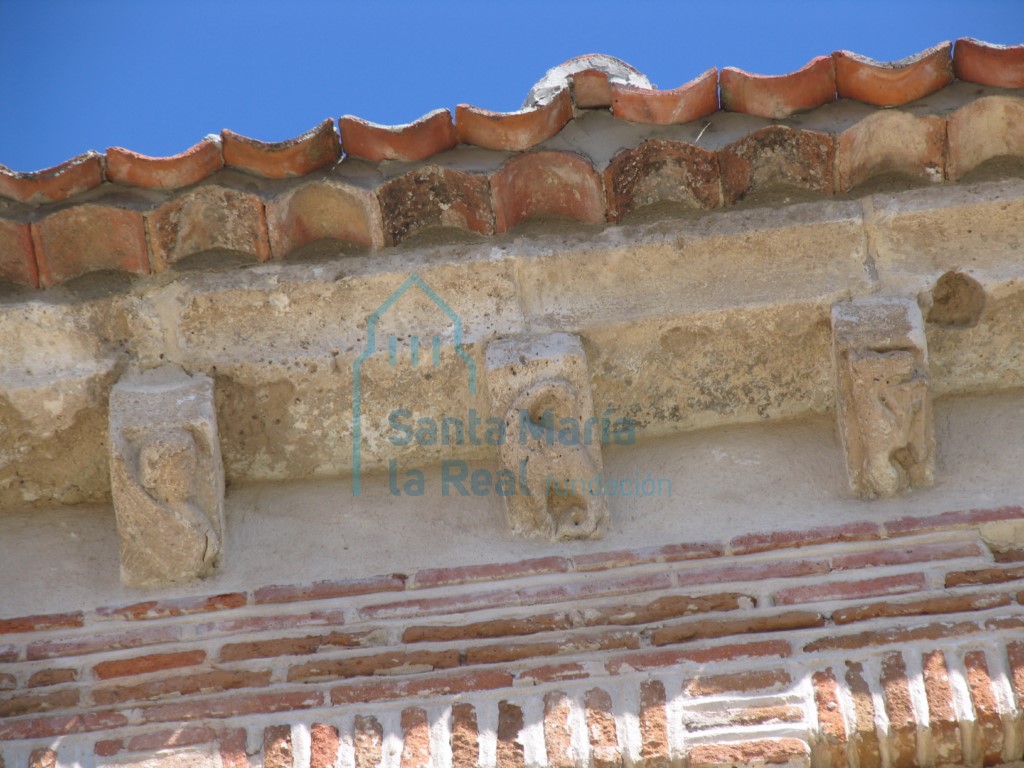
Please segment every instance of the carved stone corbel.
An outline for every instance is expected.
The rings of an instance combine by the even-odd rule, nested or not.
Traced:
[[[217,427],[212,378],[201,374],[191,375],[174,366],[125,375],[111,390],[109,416],[109,441],[112,494],[120,541],[121,579],[128,587],[150,587],[189,581],[209,575],[221,555],[224,530],[224,478]]]
[[[500,468],[526,480],[517,484],[518,492],[505,497],[507,521],[513,532],[521,535],[554,539],[600,539],[609,521],[606,501],[600,490],[602,470],[602,429],[594,415],[587,361],[581,340],[571,334],[555,333],[500,339],[488,345],[486,355],[488,389],[494,415],[504,419],[505,431],[499,450]]]
[[[835,304],[832,309],[833,355],[836,375],[838,424],[852,490],[864,498],[891,497],[908,489],[930,485],[934,478],[935,440],[929,386],[927,347],[921,310],[911,298],[873,296]]]

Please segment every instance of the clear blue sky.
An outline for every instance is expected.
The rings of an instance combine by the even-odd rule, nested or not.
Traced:
[[[361,2],[238,0],[0,0],[0,163],[19,171],[48,167],[84,151],[118,145],[151,155],[175,154],[224,127],[270,142],[294,137],[328,117],[351,114],[382,123],[408,122],[431,110],[464,102],[499,110],[517,109],[532,84],[550,67],[580,53],[603,52],[627,60],[662,88],[678,86],[711,66],[734,66],[769,75],[798,69],[812,57],[843,48],[884,60],[904,57],[943,40],[969,36],[1004,44],[1024,42],[1024,0],[940,0],[859,2],[740,0],[704,0],[700,2],[521,1],[516,3],[365,0]]]

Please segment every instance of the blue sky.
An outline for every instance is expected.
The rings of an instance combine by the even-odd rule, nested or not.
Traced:
[[[351,114],[382,123],[406,123],[431,110],[464,102],[499,110],[517,109],[532,84],[550,67],[581,53],[602,52],[627,60],[662,88],[679,86],[710,66],[734,66],[769,75],[798,69],[812,57],[843,48],[884,60],[904,57],[944,40],[967,35],[1004,45],[1024,42],[1024,0],[921,0],[917,2],[771,2],[767,0],[704,0],[700,2],[548,2],[524,0],[515,3],[366,0],[359,2],[227,0],[0,0],[0,163],[17,170],[34,170],[54,165],[85,150],[121,146],[154,156],[174,154],[224,127],[270,142],[294,137],[328,117]]]

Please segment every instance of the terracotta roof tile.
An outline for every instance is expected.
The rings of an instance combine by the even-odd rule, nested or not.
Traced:
[[[91,150],[49,169],[32,172],[17,172],[0,165],[0,194],[23,202],[34,203],[59,202],[98,186],[104,181],[103,156]]]
[[[609,108],[612,103],[612,91],[607,73],[596,69],[586,69],[573,74],[571,78],[572,95],[575,106],[582,109],[601,108]]]
[[[615,222],[636,209],[659,202],[670,201],[701,209],[715,208],[723,204],[717,153],[691,144],[653,138],[635,148],[622,150],[610,162],[605,172],[605,183],[608,196],[609,218]]]
[[[935,182],[944,179],[946,128],[944,119],[933,115],[917,116],[898,110],[882,110],[870,115],[844,131],[838,138],[838,191],[845,192],[875,176],[893,171]]]
[[[566,152],[534,152],[515,157],[504,164],[493,176],[492,183],[496,229],[498,233],[506,232],[520,222],[538,216],[559,216],[585,222],[599,223],[605,221],[605,205],[602,179],[589,161],[577,154]]]
[[[208,137],[181,153],[168,157],[151,157],[118,147],[108,148],[107,153],[107,179],[111,182],[153,189],[175,189],[197,183],[224,166],[220,137]]]
[[[572,117],[572,105],[569,89],[562,89],[548,104],[509,113],[494,112],[463,104],[456,107],[456,124],[459,140],[464,143],[497,150],[520,151],[529,149],[558,133]]]
[[[719,151],[723,191],[726,202],[733,203],[743,198],[749,193],[765,189],[779,182],[823,194],[831,194],[833,190],[833,164],[835,149],[835,139],[827,134],[780,125],[773,125],[755,131]]]
[[[710,68],[693,80],[677,88],[669,90],[653,90],[612,83],[612,114],[619,118],[638,123],[664,125],[685,123],[708,115],[718,110],[717,68]]]
[[[378,191],[382,214],[385,240],[390,244],[397,244],[409,236],[429,227],[452,227],[486,235],[494,234],[494,216],[492,212],[489,185],[486,177],[451,169],[429,166],[413,170],[384,184]]]
[[[340,157],[340,141],[332,120],[327,119],[311,130],[293,139],[274,143],[265,142],[243,136],[226,129],[222,133],[224,162],[227,166],[241,169],[268,178],[280,178],[300,176],[322,167],[335,163]]]
[[[947,137],[949,152],[946,175],[949,179],[957,180],[989,159],[1006,156],[1015,157],[1024,157],[1024,100],[1007,96],[986,96],[958,109],[949,116],[947,122]]]
[[[961,38],[956,41],[953,57],[954,73],[958,79],[990,86],[1009,88],[1024,88],[1024,45],[1008,46],[995,45],[969,38]]]
[[[297,248],[322,239],[335,239],[350,242],[365,247],[378,248],[384,245],[380,208],[376,195],[369,191],[332,181],[322,181],[301,186],[275,198],[267,204],[267,215],[271,252],[275,258],[282,258]]]
[[[458,136],[449,110],[441,109],[430,113],[410,124],[395,126],[378,125],[353,116],[344,116],[339,119],[343,150],[347,156],[358,157],[374,162],[387,160],[418,161],[453,147],[458,143]]]
[[[0,219],[0,278],[4,279],[19,285],[38,287],[38,274],[29,224]]]
[[[751,74],[739,69],[727,67],[720,72],[720,84],[722,108],[729,111],[741,112],[772,119],[782,119],[794,113],[814,108],[834,100],[836,91],[834,62],[831,56],[822,56],[814,59],[802,68],[789,74],[773,76]]]
[[[921,98],[938,90],[952,82],[953,74],[951,57],[952,43],[944,42],[918,54],[893,62],[881,62],[847,51],[834,52],[837,91],[840,97],[854,99],[878,106],[896,106]]]

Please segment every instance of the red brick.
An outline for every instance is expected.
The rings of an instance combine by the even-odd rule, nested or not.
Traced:
[[[718,70],[712,67],[693,80],[677,88],[665,90],[653,90],[611,82],[612,96],[611,113],[617,118],[643,124],[669,125],[685,123],[714,113],[718,108]]]
[[[243,593],[236,592],[211,596],[191,597],[163,600],[154,600],[113,607],[101,607],[96,609],[97,615],[106,618],[123,618],[131,620],[149,619],[184,616],[241,607],[247,604],[247,596]]]
[[[741,112],[771,119],[785,119],[794,113],[816,108],[834,100],[836,91],[834,64],[831,56],[819,56],[800,69],[784,75],[770,76],[752,74],[736,68],[726,67],[720,73],[719,82],[721,94],[722,110]]]
[[[17,285],[37,288],[39,284],[38,271],[31,234],[30,224],[0,218],[0,279],[6,280]]]
[[[517,679],[523,681],[529,681],[533,683],[554,682],[582,679],[589,676],[581,664],[577,663],[546,665],[532,668],[518,674]]]
[[[379,199],[374,192],[332,180],[323,180],[303,184],[274,198],[267,203],[266,210],[271,250],[274,258],[282,259],[295,250],[312,243],[327,239],[344,241],[365,248],[381,248],[385,243]]]
[[[500,637],[520,636],[571,628],[573,623],[567,613],[548,613],[516,619],[501,619],[450,626],[417,625],[405,629],[401,640],[406,643],[423,642],[447,642],[463,639],[484,639]]]
[[[782,669],[768,670],[760,670],[722,674],[700,675],[688,681],[683,688],[685,694],[692,697],[713,696],[724,694],[741,694],[766,691],[772,691],[787,687],[793,683],[789,673]]]
[[[881,62],[846,51],[834,52],[836,68],[836,86],[839,98],[851,98],[878,106],[892,106],[904,104],[923,97],[940,89],[952,82],[953,78],[951,55],[951,45],[948,41],[913,56],[894,62]]]
[[[971,527],[989,522],[1024,518],[1024,506],[1005,506],[999,508],[952,511],[930,516],[906,516],[884,524],[887,535],[892,537]]]
[[[819,737],[814,747],[812,761],[814,765],[830,766],[834,768],[840,768],[848,764],[848,740],[845,721],[840,704],[838,683],[832,668],[812,674],[812,680],[817,718],[817,728]]]
[[[854,713],[854,733],[851,742],[859,757],[859,767],[864,768],[881,768],[881,760],[880,745],[875,725],[875,712],[870,689],[863,676],[863,667],[861,663],[846,661],[846,680],[853,701]]]
[[[545,744],[549,768],[576,768],[575,752],[572,743],[572,732],[569,723],[569,719],[571,712],[571,703],[564,693],[557,691],[553,691],[546,694],[544,698],[544,714],[543,723]]]
[[[508,642],[492,645],[471,647],[465,652],[466,664],[483,664],[502,663],[537,657],[620,649],[636,649],[640,647],[640,638],[638,633],[618,631],[586,634],[580,633],[552,641],[532,643],[514,643]]]
[[[793,587],[780,590],[773,595],[776,605],[787,605],[824,600],[845,600],[877,596],[901,594],[925,589],[926,583],[925,574],[915,573],[844,582],[829,582],[821,584]]]
[[[121,704],[127,702],[150,700],[175,696],[187,696],[210,693],[216,693],[243,688],[261,688],[270,685],[270,671],[237,671],[215,670],[196,674],[164,678],[129,686],[121,685],[92,689],[93,700],[100,705]]]
[[[525,765],[523,744],[518,738],[524,726],[523,710],[518,706],[503,700],[498,704],[498,717],[496,763],[496,768],[521,768]]]
[[[317,582],[310,585],[294,586],[271,586],[258,589],[254,594],[254,600],[257,604],[278,603],[327,599],[385,592],[401,591],[405,588],[406,576],[402,574],[388,574],[371,577]]]
[[[0,691],[9,690],[13,690],[18,687],[17,680],[14,675],[5,673],[0,674]]]
[[[89,272],[101,270],[119,270],[136,274],[149,274],[150,262],[143,214],[138,211],[95,203],[74,205],[31,224],[31,231],[41,287],[50,287]]]
[[[64,689],[30,694],[18,692],[12,697],[0,700],[0,719],[10,717],[29,714],[35,714],[76,707],[79,702],[79,691],[75,689]]]
[[[562,89],[546,105],[511,113],[500,113],[482,109],[465,104],[457,104],[455,123],[460,142],[490,149],[519,152],[533,147],[558,133],[572,117],[572,106],[569,89]]]
[[[247,736],[245,729],[233,729],[223,734],[220,739],[219,751],[223,768],[249,768],[249,760],[246,752]]]
[[[723,552],[721,545],[710,543],[684,543],[632,549],[574,555],[571,560],[575,571],[589,571],[628,567],[652,563],[674,562],[722,556]]]
[[[377,192],[381,212],[385,243],[395,245],[422,231],[434,228],[456,228],[483,235],[494,235],[495,227],[489,182],[486,176],[433,166],[415,169],[390,180],[380,187]]]
[[[679,595],[663,597],[641,605],[609,606],[586,608],[581,611],[584,624],[589,625],[631,625],[649,623],[701,613],[724,611],[731,611],[754,604],[754,598],[740,593],[723,593],[700,596]]]
[[[350,633],[334,632],[328,634],[289,638],[279,638],[226,644],[220,650],[218,657],[221,662],[229,662],[289,655],[306,655],[315,653],[325,648],[357,648],[380,643],[378,633],[367,631]]]
[[[839,625],[881,617],[888,617],[945,614],[988,609],[1008,605],[1011,601],[1009,596],[998,594],[970,594],[951,597],[941,597],[902,603],[886,601],[860,606],[835,610],[832,615],[833,622]]]
[[[551,602],[572,601],[595,597],[609,597],[617,595],[629,594],[668,589],[672,586],[671,575],[665,573],[602,579],[595,578],[584,581],[553,586],[541,586],[518,589],[519,601],[525,605]]]
[[[880,110],[860,120],[840,134],[837,147],[838,191],[846,192],[866,181],[882,174],[895,173],[932,182],[942,181],[945,177],[946,123],[944,118],[933,115],[916,115],[897,110]]]
[[[726,743],[703,744],[692,747],[688,754],[688,768],[722,768],[738,766],[773,764],[800,765],[806,764],[810,751],[807,743],[802,740],[793,738],[766,739]],[[862,763],[861,768],[869,768]]]
[[[881,549],[833,557],[831,566],[835,570],[844,570],[922,562],[928,562],[951,559],[983,556],[985,553],[976,541],[955,541],[916,545],[897,548]]]
[[[789,705],[766,705],[760,706],[721,707],[705,712],[684,714],[683,721],[689,731],[698,731],[722,728],[738,729],[766,725],[778,725],[788,723],[801,723],[805,717],[802,708]]]
[[[459,666],[460,655],[458,650],[445,650],[441,651],[418,651],[406,653],[399,651],[340,659],[318,660],[292,666],[288,672],[288,682],[312,682],[383,674],[392,669],[392,674],[405,668],[415,668],[419,671],[429,671],[441,669],[448,669]]]
[[[641,651],[616,657],[604,665],[610,674],[624,674],[630,671],[639,671],[669,667],[685,662],[691,662],[702,664],[746,658],[775,657],[787,657],[791,655],[791,648],[788,642],[776,640],[745,643],[726,644],[705,648],[675,650]]]
[[[73,637],[55,640],[41,640],[28,644],[26,655],[28,660],[37,660],[129,649],[156,644],[173,642],[179,640],[181,635],[181,627],[148,627],[113,633]]]
[[[218,739],[218,733],[208,726],[202,725],[200,726],[188,726],[138,735],[130,738],[127,745],[128,752],[149,752],[171,748],[213,743]]]
[[[1004,737],[998,703],[994,695],[992,683],[984,651],[972,651],[964,654],[964,662],[967,674],[967,681],[977,720],[977,725],[984,765],[991,766],[1003,764],[1002,756]]]
[[[475,691],[492,690],[512,686],[512,676],[508,673],[496,670],[480,670],[482,671],[460,672],[436,676],[377,682],[379,681],[352,684],[331,688],[331,702],[336,705],[351,703],[362,703],[409,698],[446,696]]]
[[[291,727],[286,725],[271,726],[264,729],[263,740],[263,762],[264,768],[293,768],[294,763]]]
[[[430,732],[426,711],[418,707],[410,707],[403,710],[401,714],[401,725],[403,737],[403,746],[400,761],[400,768],[427,768],[431,765]]]
[[[727,583],[732,582],[754,582],[778,578],[789,578],[827,574],[830,570],[829,561],[822,559],[798,560],[698,568],[677,571],[676,580],[680,586]]]
[[[970,38],[961,38],[956,41],[953,54],[953,66],[955,75],[958,79],[983,85],[1007,88],[1024,88],[1024,45],[1008,46],[996,45]]]
[[[652,139],[643,142],[635,148],[624,149],[614,156],[604,173],[609,220],[621,221],[626,215],[650,205],[663,202],[679,203],[694,209],[710,209],[722,206],[718,153],[685,143],[660,139]]]
[[[243,136],[228,130],[222,130],[223,155],[226,166],[238,168],[268,178],[282,178],[300,176],[322,167],[332,165],[340,158],[341,150],[339,137],[332,120],[328,119],[294,139],[277,142],[265,142]]]
[[[123,741],[116,739],[98,740],[94,745],[94,754],[98,756],[107,757],[116,755],[123,750],[124,746]]]
[[[81,611],[70,613],[27,616],[23,617],[0,620],[0,634],[20,633],[56,629],[83,627],[83,615]]]
[[[371,716],[360,716],[356,715],[354,723],[354,756],[355,768],[377,768],[381,761],[382,753],[383,729],[377,719]]]
[[[940,650],[923,655],[923,680],[929,713],[929,727],[939,764],[954,765],[962,763],[961,740],[958,721],[953,702],[954,696],[944,655]]]
[[[783,631],[824,626],[826,622],[821,614],[808,611],[790,611],[782,613],[759,616],[747,616],[742,618],[717,620],[701,619],[679,624],[670,625],[654,631],[650,637],[652,645],[660,646],[684,642],[691,640],[752,633]]]
[[[56,768],[58,761],[57,755],[55,751],[47,747],[41,747],[33,750],[29,755],[28,764],[29,768]]]
[[[345,624],[345,610],[314,611],[297,614],[283,614],[227,619],[200,624],[196,628],[197,634],[201,636],[213,634],[237,634],[248,632],[297,629],[309,626],[339,626]]]
[[[916,764],[916,721],[913,708],[910,689],[903,657],[899,652],[887,654],[883,660],[881,681],[885,706],[889,723],[889,737],[893,768],[913,768]]]
[[[0,165],[0,194],[27,203],[36,204],[62,201],[98,186],[104,182],[103,156],[94,151],[89,151],[48,169],[32,172],[17,172]]]
[[[0,741],[10,741],[22,739],[36,739],[90,732],[103,731],[125,726],[128,722],[127,718],[119,712],[92,712],[84,714],[50,716],[14,721],[0,721]]]
[[[438,153],[455,147],[459,141],[450,111],[441,108],[407,125],[393,126],[379,125],[350,115],[341,117],[339,123],[343,150],[347,156],[361,158],[371,162],[392,161],[415,162],[424,160]]]
[[[108,148],[106,155],[106,174],[108,179],[115,183],[154,189],[175,189],[197,183],[223,167],[224,163],[220,143],[212,138],[206,138],[181,153],[167,157],[151,157],[118,147]]]
[[[425,588],[486,581],[506,580],[555,573],[564,573],[570,570],[571,563],[567,558],[551,556],[507,563],[427,569],[417,571],[410,580],[409,588]]]
[[[948,588],[979,585],[1004,583],[1024,579],[1024,565],[1008,568],[994,568],[952,572],[947,574],[944,585]]]
[[[640,756],[645,765],[664,765],[670,763],[671,755],[669,740],[666,704],[667,700],[664,684],[656,680],[644,680],[640,686],[640,701],[639,722],[642,741]]]
[[[537,217],[559,217],[588,223],[604,223],[606,216],[605,195],[601,176],[587,159],[571,152],[553,151],[539,151],[516,156],[505,163],[491,178],[492,201],[495,219],[495,232],[500,234],[508,231],[523,221]]]
[[[834,189],[833,174],[835,139],[831,135],[784,125],[772,125],[752,132],[719,150],[719,156],[724,200],[726,204],[735,203],[751,194],[779,187],[792,187],[823,195],[831,195]],[[853,538],[875,538],[874,533],[856,534],[858,525],[871,529],[871,524],[850,524],[837,529],[850,529]],[[751,547],[742,551],[762,551]],[[845,540],[841,534],[834,540]],[[789,546],[802,546],[792,542]]]
[[[622,755],[619,747],[611,697],[604,689],[593,688],[585,692],[584,700],[586,720],[591,750],[591,765],[595,768],[612,768],[622,765]]]
[[[340,736],[337,727],[320,723],[314,723],[311,727],[311,747],[310,768],[336,768],[338,763],[338,751],[340,744]]]
[[[12,644],[8,644],[4,645],[0,645],[0,662],[10,662],[17,661],[21,654],[21,646]]]
[[[437,614],[459,613],[490,608],[505,607],[521,604],[518,595],[514,590],[476,592],[460,595],[430,598],[420,598],[367,606],[359,609],[364,618],[413,618],[421,616]]]
[[[197,665],[204,663],[206,659],[206,653],[201,650],[187,651],[149,655],[127,659],[121,659],[102,662],[93,667],[94,674],[101,680],[126,676],[144,674],[152,672]]]
[[[804,646],[804,651],[809,652],[843,650],[849,650],[872,646],[895,645],[922,640],[935,640],[979,632],[979,626],[971,622],[960,622],[952,624],[938,622],[930,624],[833,636],[819,639],[811,642]]]
[[[1011,675],[1011,682],[1016,693],[1018,708],[1024,707],[1024,642],[1007,643],[1007,651]]]
[[[451,734],[452,768],[476,768],[480,764],[479,753],[479,742],[477,720],[475,710],[471,704],[457,703],[452,706],[452,723]]]
[[[823,526],[809,529],[787,530],[748,534],[735,537],[730,541],[729,548],[733,554],[748,554],[781,549],[796,548],[814,545],[840,542],[876,540],[881,537],[878,525],[866,522],[855,522],[831,526]]]
[[[192,255],[212,250],[222,250],[249,255],[262,262],[270,258],[270,251],[264,202],[257,195],[217,185],[209,184],[196,187],[164,203],[145,215],[154,272],[165,271],[171,264]]]
[[[137,709],[142,723],[185,721],[234,717],[243,717],[256,714],[268,714],[313,708],[323,704],[323,694],[318,691],[296,691],[280,693],[257,693],[235,694],[208,699],[151,705]]]

